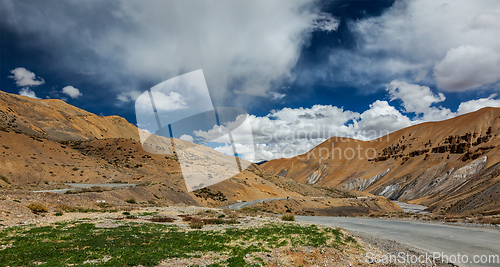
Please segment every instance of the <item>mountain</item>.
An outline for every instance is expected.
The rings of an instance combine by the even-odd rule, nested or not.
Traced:
[[[124,118],[117,116],[99,116],[68,104],[61,100],[53,99],[46,99],[46,100],[30,98],[7,93],[0,91],[0,129],[12,129],[12,131],[32,136],[36,136],[54,141],[67,140],[82,140],[112,138],[125,138],[138,141],[139,139],[137,127],[127,122]]]
[[[42,100],[6,93],[0,91],[0,189],[4,198],[26,201],[40,199],[49,205],[69,204],[96,208],[96,199],[105,200],[111,205],[126,205],[125,200],[132,198],[139,203],[176,204],[183,203],[188,205],[221,206],[240,201],[249,201],[259,199],[309,196],[314,197],[335,197],[352,198],[356,196],[343,189],[331,190],[301,184],[287,178],[274,176],[262,171],[257,165],[253,164],[246,170],[220,183],[191,192],[187,190],[180,165],[175,154],[155,154],[147,145],[145,150],[140,142],[139,133],[148,135],[119,116],[98,116],[70,105],[60,100]],[[234,162],[234,157],[226,156],[206,146],[199,145],[175,139],[176,149],[190,149],[189,161],[195,166],[209,167],[213,173],[225,174],[227,170],[223,162]],[[106,190],[102,188],[90,189],[77,194],[62,195],[51,193],[33,193],[29,191],[43,191],[64,188],[73,183],[96,184],[108,184],[117,183],[138,184],[138,186],[117,190]],[[148,144],[153,146],[171,142],[170,138],[154,137],[148,139]],[[251,164],[241,159],[243,165]]]
[[[422,123],[400,130],[371,141],[363,141],[347,138],[331,138],[304,154],[291,158],[276,159],[263,163],[260,167],[271,173],[292,179],[300,183],[368,192],[377,195],[384,196],[390,199],[425,205],[433,212],[470,214],[468,213],[500,214],[500,108],[484,108],[478,111],[443,121]]]

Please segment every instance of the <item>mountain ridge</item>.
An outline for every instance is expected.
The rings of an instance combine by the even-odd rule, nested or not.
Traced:
[[[293,179],[301,183],[363,191],[385,196],[392,199],[430,206],[432,210],[441,211],[454,210],[454,206],[464,198],[468,199],[473,195],[488,190],[487,184],[493,188],[500,187],[500,179],[495,175],[492,183],[484,177],[478,178],[489,167],[498,168],[497,164],[500,160],[499,140],[500,128],[500,108],[484,108],[477,111],[459,116],[443,121],[422,123],[408,127],[370,141],[362,141],[348,138],[332,137],[304,154],[292,158],[271,160],[261,165],[262,168],[272,173]],[[452,196],[444,191],[426,195],[432,191],[424,188],[441,179],[451,179],[449,175],[483,157],[487,157],[483,166],[464,181],[454,183],[450,182],[446,189],[457,189]],[[467,192],[462,192],[455,187],[474,179],[481,181]],[[355,158],[346,158],[345,151],[356,153]],[[370,159],[362,152],[376,151]],[[485,212],[497,212],[498,208],[494,207]],[[498,204],[498,198],[491,198],[493,202]],[[357,153],[355,149],[360,148],[361,153]],[[447,177],[443,175],[451,171]]]
[[[141,145],[139,135],[146,139],[150,136],[122,118],[116,116],[102,117],[72,106],[59,100],[41,100],[0,92],[0,189],[4,195],[29,201],[33,199],[40,199],[48,205],[56,206],[61,204],[62,198],[71,203],[62,203],[71,206],[75,205],[93,209],[102,208],[93,201],[102,200],[112,206],[130,205],[124,200],[133,199],[144,205],[176,205],[223,206],[240,201],[250,201],[260,199],[310,196],[317,197],[326,197],[355,198],[357,194],[353,194],[343,189],[331,190],[300,184],[290,179],[275,176],[262,171],[257,165],[251,164],[249,168],[219,183],[188,193],[176,153],[158,154],[147,145],[170,144],[171,139],[158,136],[154,136],[146,146]],[[225,174],[224,162],[234,162],[234,156],[226,156],[206,146],[198,145],[175,139],[176,149],[189,149],[190,163],[198,163],[198,166],[207,166],[221,174]],[[44,191],[63,188],[72,188],[67,185],[73,183],[94,185],[119,183],[138,184],[134,187],[110,190],[99,188],[84,190],[62,197],[52,192],[34,193],[32,191]],[[399,210],[392,202],[386,200],[379,203],[391,210]],[[370,207],[370,212],[377,212],[378,207]]]

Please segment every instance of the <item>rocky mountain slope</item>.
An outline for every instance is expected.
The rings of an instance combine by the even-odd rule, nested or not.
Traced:
[[[220,183],[188,193],[184,180],[182,170],[175,154],[156,154],[149,147],[145,151],[139,140],[139,130],[124,119],[116,116],[102,117],[77,108],[59,100],[41,100],[0,92],[0,189],[10,202],[7,206],[13,206],[13,199],[28,203],[32,200],[38,198],[49,205],[60,205],[62,201],[70,205],[77,205],[88,208],[95,208],[95,200],[102,200],[111,205],[128,205],[124,200],[133,199],[138,203],[154,203],[173,204],[184,203],[189,205],[222,206],[232,202],[271,198],[310,196],[321,197],[356,197],[344,189],[332,190],[301,184],[288,178],[278,177],[264,172],[256,165]],[[233,157],[226,156],[208,147],[176,140],[176,146],[189,148],[191,162],[210,167],[213,172],[223,173],[227,170],[220,164],[226,161],[234,161]],[[68,187],[72,183],[97,184],[122,183],[135,184],[139,186],[117,190],[104,190],[97,188],[83,194],[62,196],[52,193],[34,193],[26,191],[48,190]],[[170,144],[170,139],[152,138],[147,143],[153,145]],[[243,166],[251,163],[242,161]]]
[[[262,164],[262,168],[272,173],[306,184],[334,187],[368,192],[395,200],[426,205],[432,211],[436,212],[496,214],[500,213],[500,108],[485,108],[478,111],[453,118],[445,121],[424,123],[412,126],[371,141],[362,141],[346,138],[331,138],[304,154],[292,158],[272,160]]]

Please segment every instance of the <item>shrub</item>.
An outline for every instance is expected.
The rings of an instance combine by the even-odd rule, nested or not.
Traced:
[[[189,226],[191,227],[189,228],[196,229],[202,229],[204,224],[201,222],[191,222]]]
[[[124,201],[130,204],[136,204],[137,203],[135,199],[133,198],[129,198],[131,199],[127,199]]]
[[[57,212],[56,211],[55,216],[61,216],[64,214],[61,212]]]
[[[295,219],[294,215],[284,215],[280,218],[284,221],[295,221]]]
[[[194,218],[192,216],[188,215],[177,215],[182,218],[182,221],[187,221],[185,222],[189,221],[192,221]]]
[[[345,240],[345,242],[350,243],[357,243],[353,236],[348,236]]]
[[[228,219],[230,220],[225,220],[224,223],[227,224],[239,224],[239,221],[235,219]]]
[[[125,215],[131,215],[130,212],[126,211],[121,214]]]
[[[167,217],[154,217],[149,220],[152,222],[173,222],[174,220],[173,218]]]
[[[68,212],[72,210],[73,208],[74,210],[74,208],[66,204],[59,204],[58,206],[57,204],[57,209],[62,211],[66,211]]]
[[[40,213],[44,213],[48,211],[47,207],[44,205],[40,203],[36,202],[37,203],[32,203],[26,206],[32,211],[32,212],[36,214]]]
[[[248,212],[257,212],[260,210],[256,207],[244,207],[240,209],[241,211]]]

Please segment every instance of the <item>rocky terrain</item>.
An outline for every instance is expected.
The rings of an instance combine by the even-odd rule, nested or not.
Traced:
[[[368,192],[391,199],[429,206],[428,210],[437,213],[494,215],[500,213],[500,153],[500,108],[485,108],[478,111],[444,121],[424,123],[403,129],[371,141],[362,141],[346,138],[332,138],[324,142],[305,154],[287,159],[278,159],[266,162],[260,165],[263,169],[274,174],[293,179],[300,183]]]
[[[97,210],[121,208],[130,205],[125,201],[133,199],[139,205],[167,205],[180,204],[215,207],[228,205],[232,203],[262,199],[309,196],[313,197],[352,198],[362,194],[352,193],[348,190],[328,188],[301,184],[291,179],[269,174],[256,165],[241,159],[241,165],[249,168],[229,179],[202,189],[191,191],[186,187],[185,176],[177,158],[181,155],[171,152],[158,154],[158,148],[169,148],[171,141],[167,138],[150,136],[118,116],[104,117],[95,115],[67,104],[59,100],[41,100],[0,92],[0,191],[0,216],[5,220],[12,219],[18,223],[22,223],[27,215],[19,217],[17,213],[30,214],[25,206],[34,201],[38,201],[51,209],[64,205],[77,209]],[[226,156],[207,147],[175,139],[176,149],[190,152],[187,163],[192,162],[209,172],[223,174],[228,170],[221,163],[234,161],[233,157]],[[101,186],[110,184],[131,185],[121,188],[111,188]],[[88,188],[75,190],[73,184],[86,184]],[[57,194],[49,191],[66,188],[66,194]],[[144,146],[140,142],[139,135],[145,135],[147,141]]]
[[[403,212],[403,210],[393,202],[383,197],[370,197],[348,198],[309,197],[302,197],[297,199],[292,198],[259,203],[255,207],[265,211],[280,214],[288,214],[318,216],[366,216],[370,215],[374,216],[378,214]]]
[[[236,211],[181,205],[166,207],[130,207],[105,212],[87,211],[65,211],[55,214],[52,210],[36,214],[31,213],[23,225],[5,235],[0,229],[0,249],[2,262],[15,264],[19,261],[32,264],[50,264],[54,261],[62,260],[77,264],[90,264],[101,265],[119,263],[123,264],[142,263],[146,266],[207,266],[217,263],[225,265],[239,259],[241,264],[250,264],[270,266],[367,266],[387,266],[387,264],[378,264],[365,257],[369,253],[376,255],[384,255],[402,253],[417,257],[426,253],[414,248],[359,233],[352,234],[345,230],[302,223],[282,221],[279,216],[248,210]],[[148,247],[160,248],[167,243],[159,241],[180,235],[190,241],[184,244],[172,239],[171,251],[162,250],[157,253]],[[99,246],[94,246],[84,237],[90,229],[94,238],[100,240]],[[199,239],[209,242],[215,242],[216,246],[206,247],[195,242]],[[52,256],[44,244],[50,244],[50,250],[66,251]],[[24,249],[29,241],[35,253],[27,253]],[[134,249],[139,241],[146,251]],[[132,258],[127,253],[130,249],[135,253]],[[394,264],[393,266],[410,266],[410,264]],[[440,263],[428,266],[449,266]],[[23,241],[21,236],[34,238]],[[99,247],[112,246],[104,251]],[[15,257],[19,253],[24,253],[22,257]],[[56,234],[63,232],[62,239]],[[42,238],[44,242],[33,240]],[[77,253],[78,257],[68,257]],[[193,246],[197,249],[191,253]],[[84,242],[87,246],[79,246]],[[194,222],[200,222],[199,227]],[[207,248],[209,252],[202,253]],[[153,234],[153,239],[148,235]]]

